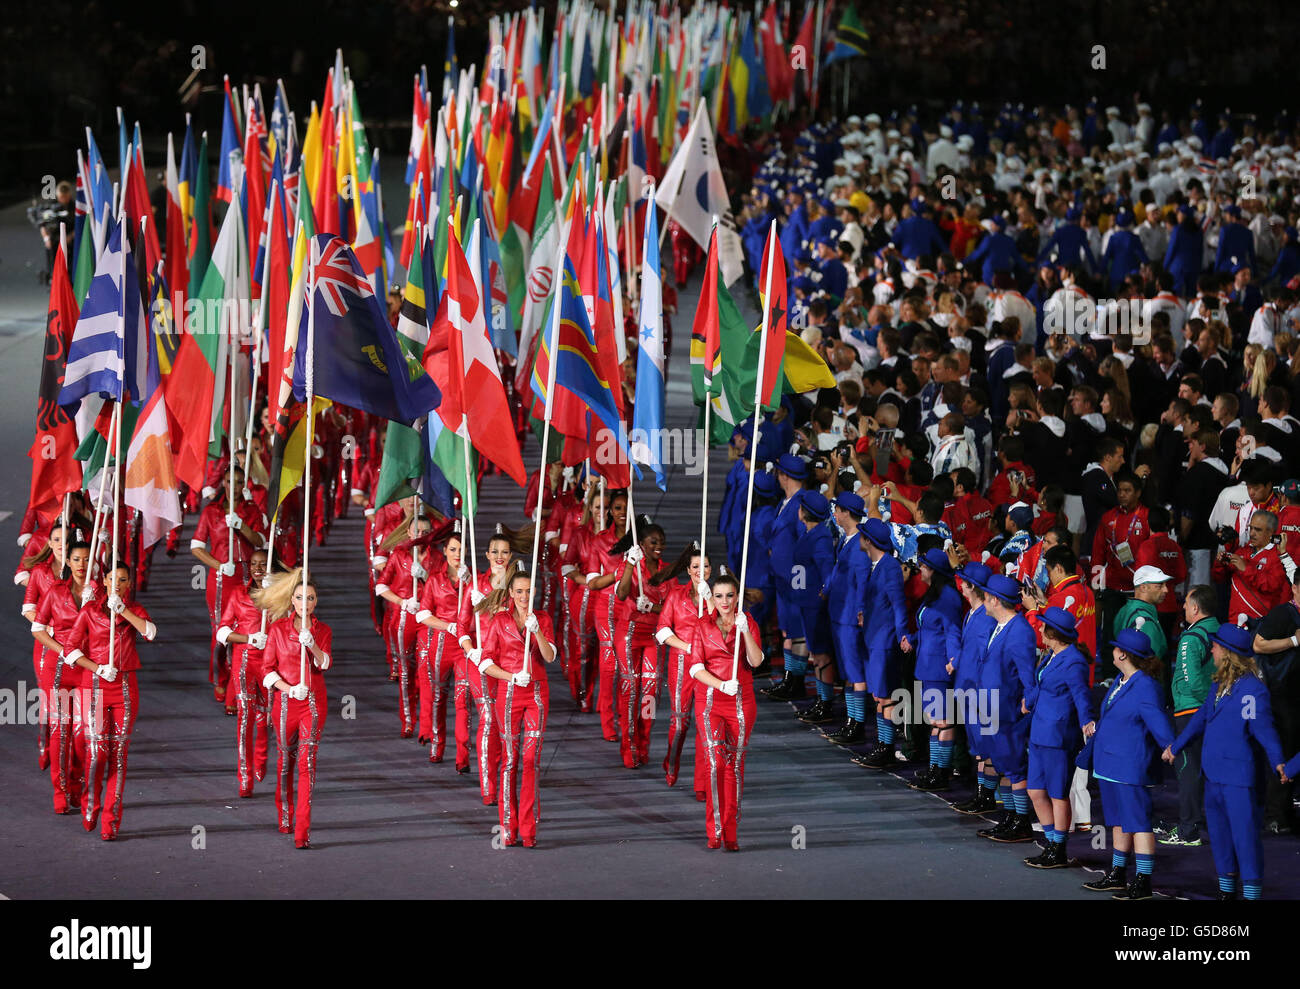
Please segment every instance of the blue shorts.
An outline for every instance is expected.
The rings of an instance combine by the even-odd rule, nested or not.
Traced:
[[[873,647],[867,650],[866,679],[867,688],[874,698],[888,698],[898,681],[898,651],[896,646],[887,646],[883,647]]]
[[[1125,834],[1148,833],[1152,831],[1152,795],[1150,789],[1140,785],[1121,783],[1098,779],[1104,816],[1107,827],[1119,827]]]
[[[956,720],[958,716],[955,707],[955,702],[950,702],[950,693],[952,685],[950,680],[923,680],[921,688],[921,712],[928,722],[944,721],[946,722]]]
[[[838,673],[845,682],[850,684],[865,682],[865,652],[861,637],[861,629],[857,626],[832,622],[830,631]]]
[[[801,608],[801,621],[807,646],[810,653],[825,654],[830,652],[832,647],[832,639],[828,619],[820,602],[816,605]]]
[[[804,632],[801,612],[790,597],[779,590],[776,592],[777,620],[783,634],[787,638],[795,639],[804,638]]]
[[[999,724],[997,732],[984,737],[989,740],[984,746],[986,755],[993,763],[998,772],[1014,783],[1024,782],[1027,778],[1028,768],[1028,738],[1030,719],[1026,716],[1010,724],[1003,722]]]
[[[1037,745],[1031,742],[1029,746],[1027,780],[1030,789],[1044,790],[1050,799],[1063,800],[1068,799],[1074,768],[1074,763],[1070,752],[1061,748]]]

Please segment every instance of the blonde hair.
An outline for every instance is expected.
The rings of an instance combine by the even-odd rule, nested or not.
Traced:
[[[509,590],[515,578],[521,575],[531,578],[530,574],[521,560],[515,560],[510,563],[497,584],[495,578],[493,590],[489,592],[474,610],[478,614],[491,616],[496,614],[504,605],[509,596]]]
[[[413,523],[428,522],[432,528],[432,521],[422,514],[414,513],[407,513],[400,524],[381,543],[378,551],[378,555],[386,555],[398,545],[410,541],[409,530]]]
[[[495,524],[493,532],[488,541],[488,547],[495,540],[505,540],[513,552],[522,553],[530,551],[534,537],[534,524],[530,522],[518,529],[513,529],[501,523]]]
[[[1249,674],[1259,677],[1259,670],[1253,655],[1243,655],[1224,648],[1226,659],[1221,661],[1216,658],[1215,670],[1211,678],[1218,688],[1217,692],[1220,697],[1230,690],[1240,678]]]
[[[1114,383],[1114,389],[1120,393],[1127,403],[1131,398],[1130,384],[1126,368],[1122,362],[1112,356],[1107,356],[1101,363],[1099,367],[1099,373],[1104,376],[1109,376]]]
[[[269,621],[274,621],[286,616],[292,611],[293,596],[298,587],[304,582],[315,590],[316,585],[310,575],[304,575],[302,568],[298,567],[292,570],[271,576],[267,585],[253,590],[251,596],[255,604],[267,613]]]

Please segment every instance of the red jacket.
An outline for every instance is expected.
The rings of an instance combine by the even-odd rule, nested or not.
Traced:
[[[1239,549],[1236,553],[1246,559],[1245,571],[1239,571],[1224,562],[1216,560],[1212,568],[1212,578],[1217,581],[1231,580],[1229,623],[1241,625],[1246,621],[1263,617],[1272,608],[1285,602],[1289,595],[1289,586],[1276,544],[1270,544],[1262,549],[1252,550],[1248,547]]]
[[[1139,505],[1129,512],[1119,506],[1109,509],[1101,518],[1094,537],[1091,556],[1094,588],[1124,591],[1133,591],[1133,575],[1137,567],[1137,553],[1141,546],[1151,536],[1146,507]],[[1122,554],[1126,556],[1128,563],[1121,560]]]
[[[984,549],[992,537],[992,505],[978,494],[968,493],[956,499],[945,511],[942,519],[949,527],[952,532],[954,541],[965,545],[972,558],[979,559]]]
[[[299,684],[301,670],[299,632],[294,626],[296,614],[290,614],[274,622],[268,627],[266,648],[263,653],[262,674],[264,681],[272,672],[291,686]],[[308,649],[306,669],[308,686],[318,703],[323,703],[326,697],[325,678],[314,654]],[[330,627],[313,616],[310,620],[310,631],[318,649],[332,658],[332,633]]]
[[[734,626],[729,634],[724,637],[717,624],[718,616],[707,617],[695,627],[692,640],[691,665],[703,664],[709,673],[723,681],[729,680],[732,674],[736,632]],[[739,661],[735,665],[742,690],[746,690],[753,677],[741,642]]]
[[[1087,647],[1088,653],[1094,662],[1090,669],[1090,684],[1097,654],[1097,612],[1094,594],[1083,579],[1076,574],[1049,588],[1046,607],[1059,607],[1069,612],[1074,616],[1079,634],[1078,644]],[[1038,610],[1026,612],[1026,617],[1035,630],[1040,648],[1044,647],[1041,618]]]
[[[485,659],[489,659],[503,670],[511,674],[521,672],[524,667],[524,631],[519,628],[515,619],[512,607],[499,612],[489,621],[484,623],[482,652]],[[547,680],[544,670],[544,661],[536,637],[529,635],[529,654],[531,661],[531,674],[545,691]],[[538,622],[539,632],[546,640],[554,645],[555,639],[550,616],[542,612],[533,612]]]
[[[66,654],[79,648],[86,657],[97,665],[106,665],[109,660],[109,617],[105,602],[99,600],[81,610],[64,646]],[[133,672],[141,667],[136,646],[138,632],[124,616],[116,618],[115,641],[113,645],[115,667],[122,673]],[[148,622],[150,618],[145,608],[137,602],[130,601],[125,604],[131,612]],[[82,684],[88,686],[92,675],[81,668]]]
[[[1033,505],[1038,499],[1038,493],[1034,486],[1036,481],[1034,469],[1030,466],[1019,462],[1012,462],[993,478],[987,492],[987,500],[995,506],[1019,500]],[[1010,490],[1009,473],[1015,470],[1022,471],[1026,480],[1013,500]]]
[[[1181,611],[1175,587],[1187,579],[1187,570],[1182,548],[1166,533],[1161,532],[1152,534],[1139,548],[1136,554],[1136,566],[1152,565],[1157,567],[1172,578],[1168,585],[1169,591],[1156,609],[1161,614],[1175,613]]]

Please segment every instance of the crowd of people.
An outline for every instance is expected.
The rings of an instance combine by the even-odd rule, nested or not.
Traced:
[[[1291,779],[1300,773],[1300,574],[1292,557],[1300,529],[1300,383],[1294,358],[1300,343],[1300,169],[1286,135],[1202,113],[1155,115],[1141,102],[1128,109],[1003,110],[993,122],[959,105],[931,123],[909,114],[825,122],[766,140],[738,221],[753,275],[773,218],[787,262],[791,325],[826,358],[839,387],[784,398],[778,410],[736,427],[714,552],[631,511],[628,491],[607,486],[596,463],[535,471],[520,511],[528,526],[496,525],[481,552],[471,527],[410,497],[376,506],[383,424],[336,407],[319,419],[310,534],[323,544],[333,519],[363,509],[372,616],[398,702],[399,732],[476,779],[484,805],[495,805],[505,845],[536,846],[551,663],[580,711],[591,712],[629,770],[652,761],[654,724],[667,720],[662,771],[671,788],[692,735],[691,794],[705,804],[707,845],[737,850],[746,753],[760,695],[795,705],[795,714],[872,771],[919,765],[910,785],[930,793],[972,788],[954,810],[996,820],[979,834],[1001,843],[1042,842],[1026,866],[1069,868],[1068,835],[1102,822],[1111,829],[1112,868],[1086,887],[1127,899],[1149,898],[1156,846],[1196,846],[1209,836],[1222,898],[1262,893],[1262,833],[1289,831],[1295,818]],[[196,521],[190,552],[205,568],[213,696],[235,720],[237,792],[247,798],[267,772],[270,733],[277,735],[277,827],[306,849],[333,640],[301,558],[303,498],[292,493],[272,525],[265,494],[270,451],[261,443],[211,462],[207,489],[186,494]],[[136,643],[156,630],[132,590],[147,587],[151,553],[133,551],[131,520],[118,524],[77,493],[52,525],[28,512],[19,571],[42,692],[52,703],[39,735],[39,764],[51,772],[56,813],[80,809],[86,829],[117,835],[129,737],[138,708]],[[1177,821],[1157,821],[1152,804],[1162,755],[1177,780]],[[674,276],[684,286],[700,252],[676,234]]]

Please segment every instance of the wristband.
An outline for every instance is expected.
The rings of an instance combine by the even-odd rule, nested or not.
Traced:
[[[233,630],[227,626],[221,626],[216,633],[216,641],[222,645],[226,645],[228,639]]]
[[[280,678],[278,672],[270,672],[263,678],[263,687],[267,690],[273,689],[276,683]]]
[[[375,586],[375,592],[376,596],[382,596],[386,592],[390,590],[389,585],[381,583],[377,583]]]
[[[705,664],[701,663],[695,663],[690,668],[688,672],[689,676],[694,679],[697,671],[704,670],[706,669]]]
[[[31,629],[32,633],[46,631],[46,626],[42,623],[35,621],[31,622]]]
[[[375,556],[372,560],[372,565],[376,567],[383,567],[387,562],[387,556]]]
[[[1300,634],[1293,634],[1290,641],[1294,647],[1300,647]]]
[[[670,627],[665,626],[658,629],[655,634],[655,638],[658,643],[662,645],[671,637],[675,634]]]
[[[417,612],[415,616],[417,622],[422,624],[429,618],[433,617],[433,613],[425,608]]]
[[[77,660],[84,657],[84,653],[79,649],[75,649],[69,654],[65,655],[64,660],[65,663],[70,666],[74,666]]]

